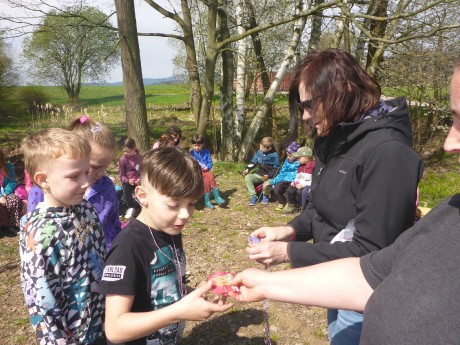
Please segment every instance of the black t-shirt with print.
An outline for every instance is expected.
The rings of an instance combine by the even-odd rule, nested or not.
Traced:
[[[184,282],[185,272],[185,255],[183,250],[181,234],[172,236],[161,231],[151,230],[143,223],[133,218],[114,240],[107,256],[101,284],[101,291],[106,294],[135,296],[131,312],[145,312],[160,309],[172,304],[180,299],[178,276],[175,262],[180,261],[180,272]],[[148,343],[165,345],[176,344],[181,335],[184,323],[170,325],[155,333],[149,338],[156,338]],[[146,337],[136,340],[125,343],[127,344],[146,344]],[[155,244],[151,234],[153,234],[159,249]]]

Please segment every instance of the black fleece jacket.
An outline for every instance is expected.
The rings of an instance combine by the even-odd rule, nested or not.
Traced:
[[[381,112],[376,116],[354,123],[343,123],[334,127],[328,136],[317,140],[315,144],[316,161],[310,194],[311,202],[307,205],[306,209],[289,223],[296,231],[296,240],[288,244],[288,253],[292,267],[301,267],[346,257],[359,257],[390,245],[402,232],[413,225],[415,214],[417,185],[423,173],[423,160],[411,147],[412,136],[407,104],[404,98],[384,102],[393,108],[388,112]],[[356,230],[352,241],[330,243],[333,237],[344,228],[354,218]],[[309,239],[313,239],[313,243],[306,243]]]

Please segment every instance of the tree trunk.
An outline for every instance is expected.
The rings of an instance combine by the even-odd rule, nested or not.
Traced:
[[[239,161],[246,161],[250,153],[250,149],[253,143],[262,122],[265,119],[278,90],[281,82],[287,73],[288,68],[295,56],[296,51],[306,23],[307,17],[303,17],[295,20],[294,30],[284,58],[276,75],[268,91],[265,95],[263,104],[261,106],[257,111],[255,116],[250,125],[243,140],[238,157]],[[297,11],[306,11],[308,8],[308,4],[302,0],[298,0]]]
[[[246,65],[248,38],[243,38],[236,43],[238,44],[237,51],[237,61],[236,84],[236,90],[235,94],[236,98],[236,107],[233,121],[234,131],[232,134],[233,142],[238,147],[241,141],[242,131],[244,127],[244,123],[246,116],[245,110],[246,90],[251,86],[246,84],[250,81],[246,77]],[[237,32],[238,36],[244,34],[245,30],[243,21],[244,9],[243,0],[239,0],[236,9]],[[236,159],[236,150],[234,150],[234,159]]]
[[[218,5],[216,0],[207,1],[208,11],[208,16],[207,20],[208,24],[207,37],[207,47],[205,61],[204,91],[203,99],[198,126],[197,127],[197,133],[204,136],[208,122],[213,99],[215,82],[214,81],[217,55],[218,53],[216,35],[217,9]]]
[[[143,82],[136,23],[135,14],[134,2],[122,0],[115,0],[115,5],[116,9],[120,41],[121,59],[122,64],[125,108],[125,112],[128,131],[128,136],[133,138],[136,142],[137,146],[140,151],[146,151],[150,149],[150,142],[148,132],[147,116],[144,85]]]
[[[257,33],[253,33],[255,34],[251,34],[252,41],[257,63],[257,72],[255,76],[255,94],[257,100],[257,82],[260,77],[264,94],[269,90],[270,86],[270,76],[265,63],[260,35]],[[258,25],[255,15],[254,9],[252,4],[250,1],[246,1],[247,13],[249,17],[249,25],[248,29],[256,28]],[[274,120],[272,114],[272,107],[270,106],[267,113],[266,118],[266,126],[265,130],[267,134],[271,136],[273,131],[274,125]],[[244,127],[240,130],[244,131]],[[242,134],[240,134],[240,142],[241,138]]]
[[[186,51],[186,60],[185,65],[188,73],[191,91],[191,104],[194,113],[195,125],[198,126],[200,115],[202,100],[202,94],[200,78],[199,77],[198,64],[194,39],[191,15],[187,0],[181,0],[181,5],[183,16],[183,25],[181,25],[184,39],[183,40]]]
[[[372,54],[368,53],[368,63],[366,69],[369,74],[377,78],[378,76],[378,70],[383,59],[383,55],[387,46],[390,45],[387,43],[380,42],[376,44],[372,50]],[[387,39],[391,39],[395,34],[400,19],[392,20],[389,24],[385,21],[385,31],[381,35],[383,36],[373,36],[376,37],[382,37]],[[408,6],[412,0],[400,0],[398,4],[394,15],[396,16],[403,13]],[[380,26],[379,30],[383,29]]]
[[[221,130],[221,146],[220,155],[222,160],[226,160],[229,155],[234,155],[235,149],[234,149],[232,137],[233,137],[233,89],[234,67],[234,60],[232,51],[228,49],[224,49],[221,54],[222,58],[222,79],[220,89]],[[226,1],[222,1],[222,5],[219,11],[219,21],[220,25],[219,30],[219,37],[218,41],[220,42],[230,37],[230,32],[228,26],[226,8]]]
[[[368,50],[366,66],[379,66],[382,60],[383,54],[378,54],[379,48],[379,44],[376,42],[371,40],[368,46]],[[373,37],[381,38],[385,36],[386,29],[388,22],[386,21],[379,21],[371,20],[369,29]],[[375,11],[374,16],[381,17],[387,17],[388,0],[379,1]],[[377,68],[373,67],[373,76],[377,78]]]
[[[320,11],[312,17],[311,32],[310,37],[308,45],[308,51],[319,49],[322,30],[323,17],[322,16],[323,11]],[[316,0],[314,5],[318,5],[324,3],[324,0]]]
[[[355,57],[358,61],[362,63],[364,60],[364,53],[366,42],[368,42],[368,38],[367,40],[365,33],[361,31],[361,32],[358,38]],[[368,4],[368,8],[366,14],[370,16],[374,16],[376,12],[379,5],[379,0],[371,0]],[[367,30],[371,29],[370,28],[371,20],[368,18],[364,18],[363,23],[363,27]]]

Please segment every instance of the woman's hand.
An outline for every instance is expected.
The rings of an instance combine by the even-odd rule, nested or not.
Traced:
[[[287,249],[288,245],[288,242],[259,242],[261,243],[253,244],[246,248],[246,250],[249,255],[249,259],[253,260],[265,265],[276,265],[282,263],[289,262],[289,258]]]
[[[262,285],[262,284],[268,275],[269,274],[265,271],[252,268],[239,273],[234,277],[230,283],[230,285],[238,287],[239,291],[230,291],[229,296],[238,301],[243,302],[253,302],[262,300],[266,298]]]
[[[262,227],[252,232],[250,235],[251,236],[259,238],[262,242],[283,241],[290,241],[294,238],[295,233],[294,229],[290,226],[280,226],[278,227]]]
[[[5,206],[6,206],[7,202],[6,196],[4,195],[3,194],[0,198],[0,205]]]

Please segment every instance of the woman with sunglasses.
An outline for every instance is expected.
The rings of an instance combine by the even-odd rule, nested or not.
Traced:
[[[291,141],[297,137],[298,116],[313,127],[316,135],[314,149],[316,161],[308,204],[304,211],[285,226],[273,227],[263,227],[254,231],[251,235],[260,238],[261,242],[248,248],[249,258],[267,265],[289,262],[293,268],[302,267],[346,257],[359,257],[388,246],[405,230],[414,224],[416,205],[417,186],[423,172],[423,163],[421,158],[411,147],[412,136],[407,104],[404,99],[380,101],[381,90],[379,85],[357,62],[349,53],[335,49],[311,52],[296,67],[289,93],[292,132]],[[340,310],[328,310],[329,335],[331,344],[338,345],[359,344],[363,315],[357,312]]]

